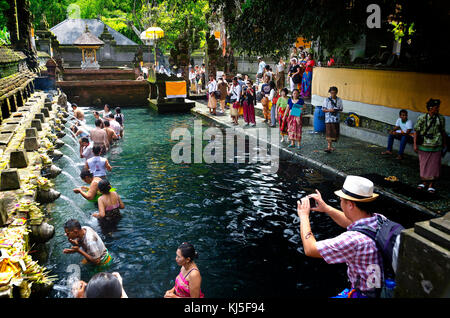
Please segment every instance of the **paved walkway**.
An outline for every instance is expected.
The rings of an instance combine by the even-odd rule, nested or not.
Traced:
[[[302,149],[287,148],[288,143],[279,144],[282,149],[301,159],[301,163],[305,163],[323,172],[328,172],[339,176],[350,175],[358,175],[367,177],[374,182],[379,192],[421,210],[438,215],[444,214],[450,210],[450,167],[442,166],[441,180],[434,187],[438,190],[433,195],[416,189],[419,179],[419,163],[417,157],[405,155],[404,160],[397,160],[395,151],[393,156],[380,155],[385,148],[345,136],[341,136],[338,143],[334,145],[336,151],[328,154],[323,151],[327,146],[324,133],[315,133],[312,126],[303,126]],[[230,110],[226,110],[225,115],[219,114],[215,116],[210,115],[205,100],[196,101],[196,106],[192,111],[207,118],[227,127],[238,127],[231,125]],[[264,122],[257,105],[256,128],[269,127]],[[392,182],[383,179],[389,176],[396,176],[400,181]],[[245,129],[245,123],[241,117],[238,125]]]

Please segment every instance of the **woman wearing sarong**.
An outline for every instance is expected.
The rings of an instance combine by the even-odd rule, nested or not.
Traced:
[[[204,298],[204,295],[201,291],[201,283],[202,279],[198,268],[194,260],[198,255],[191,243],[183,243],[178,248],[176,252],[176,262],[181,268],[180,272],[176,278],[174,287],[166,292],[164,298]]]
[[[210,113],[211,114],[216,115],[217,100],[215,94],[215,93],[217,90],[217,83],[215,80],[213,75],[210,75],[209,78],[210,78],[210,82],[209,82],[207,87],[208,95],[208,106]]]
[[[337,95],[338,89],[334,86],[329,88],[330,97],[324,99],[322,110],[325,114],[326,138],[328,146],[324,151],[328,153],[335,150],[335,148],[332,148],[332,142],[337,142],[340,134],[340,123],[339,112],[343,111],[343,106],[342,101]]]
[[[270,102],[269,97],[271,89],[271,87],[269,83],[270,77],[266,75],[264,75],[264,83],[261,87],[261,95],[264,97],[261,99],[261,103],[263,107],[263,111],[264,121],[266,123],[270,122]]]
[[[306,61],[305,70],[302,77],[301,92],[300,96],[304,97],[308,97],[307,98],[311,96],[311,91],[312,75],[313,67],[315,66],[315,62],[311,53],[309,53]]]
[[[421,183],[416,187],[420,190],[427,188],[428,193],[435,193],[435,189],[432,184],[439,178],[441,171],[442,150],[447,147],[446,140],[447,136],[445,130],[445,118],[439,113],[440,101],[439,99],[431,99],[426,103],[427,113],[418,118],[414,128],[416,132],[414,139],[414,151],[418,153],[419,157]],[[424,137],[422,139],[419,135]]]
[[[300,149],[301,140],[302,136],[302,114],[305,109],[304,103],[303,99],[299,98],[300,93],[298,89],[294,89],[292,94],[292,98],[288,100],[288,107],[283,118],[287,118],[288,126],[288,134],[290,142],[289,148],[295,147],[295,143],[297,148]],[[293,113],[300,108],[300,115]]]
[[[288,126],[287,119],[283,118],[286,111],[286,109],[288,105],[288,100],[287,93],[288,95],[288,90],[287,88],[283,88],[280,92],[281,95],[277,102],[276,106],[277,110],[279,125],[280,132],[281,138],[281,142],[288,141],[288,131],[287,133]]]

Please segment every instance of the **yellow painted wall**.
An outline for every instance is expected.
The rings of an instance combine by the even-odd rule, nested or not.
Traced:
[[[402,108],[418,112],[426,112],[426,103],[430,98],[441,99],[440,113],[450,117],[450,75],[440,74],[378,70],[315,67],[313,73],[312,94],[322,96],[328,96],[328,90],[330,86],[335,86],[339,89],[338,96],[346,100],[401,109]]]

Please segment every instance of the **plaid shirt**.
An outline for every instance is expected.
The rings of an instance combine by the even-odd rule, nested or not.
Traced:
[[[347,274],[353,288],[357,288],[363,291],[371,290],[373,287],[367,285],[367,280],[374,284],[375,273],[372,265],[378,265],[380,276],[378,276],[379,282],[382,283],[382,259],[377,249],[376,244],[372,239],[361,233],[350,230],[357,225],[366,225],[376,229],[377,227],[377,213],[373,217],[360,219],[347,227],[347,231],[334,238],[320,241],[315,244],[320,254],[328,264],[342,263],[346,263],[348,267]]]

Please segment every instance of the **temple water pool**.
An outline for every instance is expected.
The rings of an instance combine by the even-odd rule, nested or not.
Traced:
[[[147,108],[123,108],[125,119],[125,138],[112,148],[107,157],[113,168],[108,178],[126,204],[116,232],[103,234],[95,218],[91,216],[97,210],[94,205],[71,190],[83,184],[78,175],[84,161],[77,156],[78,144],[69,134],[64,139],[66,145],[60,150],[66,155],[55,163],[65,171],[55,179],[56,189],[62,193],[61,198],[47,206],[52,218],[49,222],[56,227],[55,237],[45,245],[49,256],[44,265],[58,275],[58,282],[49,297],[70,297],[68,285],[80,267],[81,279],[88,281],[95,272],[92,267],[80,264],[80,254],[66,255],[61,251],[70,246],[64,234],[63,224],[67,219],[76,218],[84,225],[91,226],[100,234],[114,259],[107,272],[119,271],[123,278],[124,287],[129,297],[163,297],[165,291],[172,287],[179,268],[175,261],[176,247],[183,242],[190,242],[195,246],[200,256],[197,262],[203,278],[202,289],[206,297],[331,297],[347,286],[346,265],[328,265],[322,260],[304,256],[299,233],[299,222],[296,212],[296,200],[318,188],[329,203],[338,208],[339,202],[332,192],[341,186],[327,180],[315,172],[286,162],[281,162],[278,174],[262,173],[260,164],[174,164],[171,159],[171,149],[178,141],[170,141],[170,131],[178,126],[193,129],[193,115],[159,115]],[[427,217],[381,199],[380,212],[407,227]],[[335,236],[343,231],[323,213],[311,213],[312,231],[318,240]],[[88,124],[93,125],[92,109],[84,108]]]

